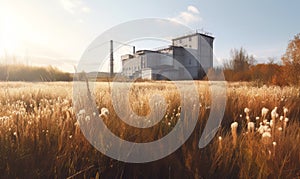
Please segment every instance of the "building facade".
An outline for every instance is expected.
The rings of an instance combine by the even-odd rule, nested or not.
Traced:
[[[195,32],[195,33],[179,37],[172,40],[172,44],[167,48],[156,50],[142,50],[138,51],[134,54],[126,54],[121,57],[122,63],[122,75],[131,78],[137,78],[157,80],[167,79],[172,80],[202,79],[205,75],[208,69],[213,67],[213,45],[214,37],[204,34]]]

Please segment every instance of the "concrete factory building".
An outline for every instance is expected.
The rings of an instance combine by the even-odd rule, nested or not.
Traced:
[[[191,34],[179,37],[172,40],[172,45],[167,48],[165,48],[153,51],[154,50],[140,50],[133,54],[129,54],[121,56],[122,62],[122,74],[127,77],[132,78],[137,78],[159,80],[166,79],[175,80],[198,79],[203,79],[208,69],[213,67],[213,43],[214,37],[210,36],[211,35],[196,32],[196,33]]]

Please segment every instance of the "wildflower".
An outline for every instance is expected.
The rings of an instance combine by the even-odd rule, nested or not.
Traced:
[[[285,107],[283,107],[284,116],[286,116],[287,112],[288,114],[288,109]]]
[[[279,120],[280,119],[281,122],[284,118],[284,116],[280,116]]]
[[[218,138],[219,143],[218,152],[221,152],[222,150],[222,137],[220,135]]]
[[[108,109],[103,107],[102,109],[101,107],[101,114],[100,112],[99,117],[106,118],[107,118],[109,114],[109,110]]]
[[[86,121],[90,121],[90,116],[86,116],[85,119]]]
[[[268,120],[266,119],[265,120],[264,118],[263,123],[265,126],[268,122]]]
[[[105,115],[109,115],[109,110],[108,109],[103,107],[102,109],[101,107],[101,114]]]
[[[247,114],[246,119],[248,124],[250,122],[250,118]]]
[[[84,109],[81,109],[78,114],[79,115],[84,115],[86,113]]]
[[[171,124],[171,122],[168,122],[168,126],[172,125]]]
[[[275,117],[277,113],[277,107],[275,107],[271,112],[271,116],[274,116]]]
[[[264,119],[267,114],[269,110],[270,109],[268,109],[264,107],[262,109],[262,116]]]
[[[181,106],[179,106],[178,109],[179,112],[181,110]]]
[[[238,126],[238,123],[237,122],[233,122],[231,125],[231,129],[235,129],[236,130]]]
[[[273,127],[274,125],[273,119],[272,121],[271,119],[269,125],[270,123],[270,127]]]
[[[262,142],[265,144],[269,144],[271,141],[271,137],[272,139],[271,133],[267,131],[268,132],[264,132],[262,135]]]
[[[245,108],[244,111],[246,114],[247,115],[248,115],[250,111],[249,108]]]
[[[260,126],[257,131],[261,134],[265,133],[264,132],[264,127],[260,122]]]
[[[235,148],[236,145],[237,135],[237,131],[238,123],[237,122],[233,122],[231,125],[231,129],[233,140],[233,144]]]
[[[278,144],[275,142],[272,143],[274,147]]]
[[[257,116],[256,119],[257,120],[261,119]]]
[[[248,127],[248,132],[254,132],[255,126],[254,122],[248,122],[247,129]]]
[[[271,118],[274,119],[277,117],[278,117],[277,111],[277,107],[275,107],[271,112]]]
[[[73,136],[71,135],[69,136],[70,140]]]

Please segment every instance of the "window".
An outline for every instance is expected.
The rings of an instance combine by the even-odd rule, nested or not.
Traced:
[[[189,37],[189,41],[192,41],[192,39],[193,38]]]

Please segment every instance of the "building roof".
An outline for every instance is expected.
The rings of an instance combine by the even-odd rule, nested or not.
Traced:
[[[211,35],[203,33],[195,32],[197,33],[194,33],[182,36],[172,39],[172,41],[181,39],[194,36],[198,35],[208,37],[213,39],[216,38]]]

